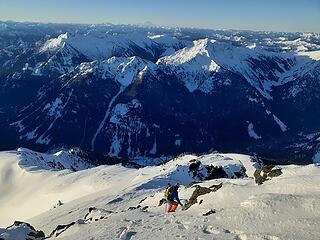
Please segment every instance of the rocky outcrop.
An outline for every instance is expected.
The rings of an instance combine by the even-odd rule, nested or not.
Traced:
[[[212,214],[216,213],[216,211],[212,209],[211,210],[203,214],[203,216],[208,216]]]
[[[5,229],[0,229],[0,240],[14,239],[21,240],[40,240],[45,239],[45,235],[43,231],[39,231],[37,230],[32,226],[28,223],[19,221],[15,221],[13,225],[10,226]]]
[[[133,210],[140,209],[142,211],[148,211],[146,210],[150,207],[148,206],[146,206],[142,207],[141,205],[137,205],[136,207],[129,207],[128,210]],[[121,211],[124,212],[126,211]]]
[[[241,164],[243,163],[237,163],[237,167],[235,168],[230,168],[230,165],[221,166],[219,165],[205,164],[201,161],[197,159],[189,160],[189,164],[188,168],[189,174],[192,174],[192,178],[196,180],[201,182],[204,180],[209,180],[223,178],[236,178],[249,177],[246,173],[246,168]],[[228,157],[218,156],[221,157],[223,160],[228,161],[228,160],[233,161],[233,159]],[[188,187],[190,187],[189,184]]]
[[[5,229],[0,229],[0,240],[41,240],[49,238],[54,238],[58,237],[66,231],[75,225],[80,224],[89,224],[93,222],[97,222],[98,221],[107,219],[110,215],[119,213],[118,212],[107,210],[102,208],[90,207],[84,217],[80,219],[73,221],[67,224],[60,224],[46,237],[43,231],[37,231],[34,227],[27,223],[18,221],[15,221],[13,225],[10,226]],[[120,212],[124,212],[132,210],[139,210],[144,212],[148,210],[148,206],[137,205],[136,207],[130,207],[127,209]]]
[[[117,212],[115,212],[100,208],[90,207],[88,213],[85,215],[84,220],[86,223],[89,222],[97,221],[103,219],[104,219],[110,216],[111,214],[115,213]]]
[[[58,202],[53,206],[53,208],[57,208],[63,205],[64,203],[60,200],[56,201]]]
[[[277,177],[281,175],[282,174],[282,170],[280,168],[274,169],[275,166],[273,165],[266,165],[261,168],[256,170],[254,173],[255,182],[259,185],[263,184],[266,181],[274,177]]]
[[[193,175],[193,178],[197,178],[201,180],[203,180],[204,177],[200,170],[201,162],[198,160],[194,159],[190,161],[189,170]]]
[[[159,202],[158,206],[161,206],[167,202],[168,201],[164,198],[162,198]]]
[[[208,194],[209,193],[214,192],[221,188],[222,187],[222,183],[221,183],[217,185],[213,185],[208,188],[197,185],[193,186],[196,188],[192,194],[190,198],[187,202],[183,207],[183,210],[187,210],[188,209],[193,205],[197,203],[197,198],[202,195]]]
[[[208,172],[208,177],[207,175],[206,180],[216,179],[221,178],[227,178],[228,176],[227,174],[222,167],[223,166],[215,166],[209,165],[211,166],[206,166],[206,168]]]
[[[72,226],[76,224],[76,222],[71,222],[71,223],[64,225],[59,225],[56,227],[57,228],[53,230],[49,236],[49,238],[53,237],[57,237],[68,229]]]
[[[148,198],[147,197],[143,198],[142,200],[140,200],[139,204],[140,204]]]
[[[235,177],[238,178],[248,177],[247,173],[246,175],[246,171],[245,167],[242,166],[240,171],[234,172]]]

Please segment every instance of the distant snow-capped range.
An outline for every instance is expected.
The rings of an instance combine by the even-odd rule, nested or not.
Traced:
[[[155,158],[166,158],[185,152],[203,153],[214,150],[253,153],[288,162],[312,162],[312,158],[318,151],[320,128],[319,118],[320,114],[320,35],[315,33],[286,33],[168,28],[102,24],[98,25],[43,24],[0,22],[0,132],[0,149],[7,149],[22,146],[44,151],[54,148],[76,146],[102,155],[138,161]]]

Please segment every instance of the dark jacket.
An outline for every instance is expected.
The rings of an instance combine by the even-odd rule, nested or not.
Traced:
[[[182,204],[180,201],[178,194],[178,188],[179,187],[175,186],[173,191],[170,197],[169,201],[177,201],[179,205],[183,205]]]

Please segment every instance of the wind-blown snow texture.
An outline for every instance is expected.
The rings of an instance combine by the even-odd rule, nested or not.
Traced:
[[[213,150],[249,153],[255,153],[287,163],[310,163],[316,151],[320,134],[320,74],[319,56],[320,46],[320,35],[315,33],[284,33],[237,31],[223,31],[171,28],[148,28],[120,25],[80,25],[1,22],[0,35],[0,149],[7,150],[22,146],[43,151],[63,147],[68,148],[76,146],[99,154],[137,161],[159,158],[166,159],[184,152],[206,153]]]
[[[32,166],[37,165],[33,155],[42,156],[45,163],[53,160],[51,155],[43,155],[23,148],[18,151],[0,152],[0,213],[0,238],[9,239],[23,239],[29,229],[26,224],[3,229],[18,219],[29,223],[37,230],[42,230],[48,237],[52,232],[51,239],[156,239],[247,239],[297,239],[314,240],[319,239],[320,206],[319,193],[320,170],[318,165],[312,164],[303,166],[291,165],[275,166],[282,169],[283,174],[257,186],[253,177],[255,169],[259,168],[261,163],[253,157],[237,154],[222,154],[216,153],[202,156],[188,155],[182,156],[159,166],[147,167],[138,169],[126,168],[120,165],[102,166],[79,171],[41,169]],[[198,197],[196,204],[182,212],[180,206],[175,214],[165,213],[165,206],[158,206],[159,200],[163,197],[164,187],[169,183],[173,184],[178,181],[182,184],[179,192],[181,200],[189,199],[195,188],[185,188],[190,182],[199,181],[198,185],[205,187],[224,183],[219,190]],[[206,175],[205,165],[221,166],[227,172],[227,178],[202,181],[188,169],[192,160],[197,160],[201,162],[197,172]],[[238,178],[234,174],[245,171],[246,175]]]

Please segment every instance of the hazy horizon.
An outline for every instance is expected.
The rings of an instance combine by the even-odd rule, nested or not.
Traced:
[[[90,1],[78,0],[70,0],[66,2],[59,0],[48,2],[37,0],[24,1],[20,0],[13,0],[9,1],[0,0],[0,21],[6,21],[48,23],[92,24],[112,23],[113,24],[131,24],[135,25],[150,22],[158,26],[179,27],[207,29],[227,29],[261,31],[290,32],[315,32],[320,33],[320,1],[314,0],[305,0],[302,5],[300,0],[283,0],[281,1],[271,0],[267,2],[260,0],[255,1],[243,0],[236,1],[228,0],[223,1],[207,0],[199,0],[196,2],[189,0],[178,0],[174,1],[164,0],[160,2],[154,2],[143,0],[129,1],[131,0],[112,1],[94,0]]]
[[[247,29],[225,28],[221,28],[199,27],[181,26],[159,25],[154,23],[150,21],[147,21],[143,23],[122,23],[104,22],[90,23],[68,22],[52,22],[30,21],[18,21],[11,19],[0,19],[0,22],[6,23],[6,22],[10,23],[31,24],[57,24],[78,25],[96,25],[111,24],[116,26],[117,25],[144,27],[153,27],[158,28],[156,27],[162,28],[160,27],[176,28],[187,29],[210,30],[215,30],[220,31],[218,30],[227,31],[242,31],[263,32],[277,32],[282,33],[280,32],[287,33],[319,33],[320,35],[320,32],[310,31],[278,31],[274,30],[254,29]]]

